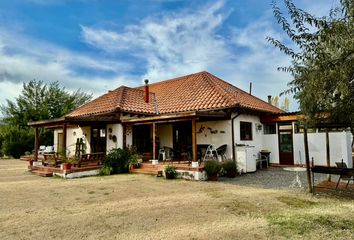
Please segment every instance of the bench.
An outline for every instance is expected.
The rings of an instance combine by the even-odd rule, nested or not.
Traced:
[[[43,165],[46,166],[53,166],[55,167],[62,163],[60,159],[59,158],[57,153],[52,153],[48,154],[43,154],[44,160],[42,162]]]
[[[83,165],[88,165],[92,164],[101,165],[105,157],[105,154],[102,152],[97,153],[83,154],[82,154],[77,162],[77,166],[80,167]]]

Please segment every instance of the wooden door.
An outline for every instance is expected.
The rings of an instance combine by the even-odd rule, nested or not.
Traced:
[[[291,123],[287,124],[279,125],[278,133],[279,135],[279,161],[280,165],[294,165],[293,144],[293,129]]]
[[[181,157],[181,153],[187,153],[189,152],[187,151],[191,151],[192,141],[192,124],[189,120],[188,122],[178,122],[173,124],[173,147],[174,153],[177,158]]]
[[[91,151],[92,153],[96,153],[101,152],[106,153],[106,126],[93,126],[91,129]]]

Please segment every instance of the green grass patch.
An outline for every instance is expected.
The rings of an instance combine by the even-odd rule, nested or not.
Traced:
[[[294,198],[296,197],[290,196],[281,196],[276,198],[281,202],[284,203],[289,207],[294,208],[299,208],[303,209],[304,208],[308,208],[313,207],[319,204],[318,202],[313,201],[306,199]]]

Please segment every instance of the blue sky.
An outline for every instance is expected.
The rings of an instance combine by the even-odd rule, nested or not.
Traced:
[[[271,0],[144,0],[15,0],[0,0],[0,104],[4,104],[6,99],[14,100],[21,90],[23,83],[35,78],[46,82],[58,81],[69,90],[81,89],[91,93],[96,97],[109,90],[124,85],[133,87],[143,84],[143,79],[148,78],[150,82],[154,82],[205,70],[247,91],[251,81],[253,85],[253,94],[265,100],[268,95],[277,95],[285,89],[290,76],[275,69],[279,66],[287,66],[290,62],[288,58],[266,42],[265,36],[273,36],[284,41],[288,41],[273,17],[270,5]],[[338,0],[293,0],[296,5],[318,16],[327,15],[333,5],[338,4]],[[297,104],[291,99],[291,110],[297,110]]]

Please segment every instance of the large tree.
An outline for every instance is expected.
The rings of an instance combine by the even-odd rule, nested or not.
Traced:
[[[354,0],[341,0],[338,6],[333,8],[330,12],[328,16],[321,17],[317,17],[296,7],[291,0],[284,0],[285,5],[288,12],[288,16],[284,16],[277,2],[273,1],[272,5],[274,14],[276,19],[292,42],[292,44],[287,45],[280,41],[272,37],[268,37],[268,41],[278,48],[292,59],[292,65],[285,67],[279,67],[280,70],[291,73],[293,79],[289,84],[289,89],[285,93],[293,93],[295,98],[299,101],[301,111],[306,115],[308,120],[314,120],[322,112],[329,113],[329,120],[349,126],[352,126],[354,121],[354,31]]]
[[[23,83],[23,89],[18,98],[14,101],[7,100],[7,105],[1,106],[1,110],[4,116],[4,122],[11,125],[16,125],[22,127],[27,127],[28,122],[56,118],[60,117],[64,115],[90,100],[92,96],[79,90],[72,93],[68,92],[64,87],[60,87],[58,82],[53,82],[49,84],[45,84],[41,81],[32,80],[28,83]]]
[[[46,84],[41,81],[32,80],[28,83],[23,83],[23,89],[18,98],[14,101],[7,100],[7,104],[0,107],[0,109],[4,116],[3,124],[0,128],[0,156],[5,154],[10,155],[16,158],[23,154],[24,152],[33,150],[34,133],[28,126],[28,122],[33,121],[52,119],[60,117],[64,115],[90,100],[92,96],[78,90],[72,93],[68,92],[65,88],[59,86],[58,82]],[[53,132],[41,129],[39,136],[39,143],[45,145],[53,145]]]

